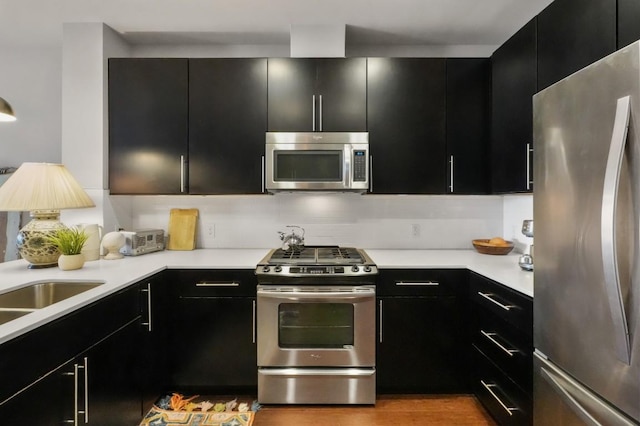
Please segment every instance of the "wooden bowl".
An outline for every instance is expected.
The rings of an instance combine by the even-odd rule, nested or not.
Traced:
[[[507,241],[508,245],[498,245],[490,244],[488,239],[473,239],[472,243],[474,247],[478,252],[482,254],[497,255],[505,255],[509,253],[513,250],[514,246],[511,241]]]

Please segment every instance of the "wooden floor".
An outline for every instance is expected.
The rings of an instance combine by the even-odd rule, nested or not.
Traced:
[[[378,395],[376,406],[300,406],[294,405],[282,406],[270,405],[264,406],[256,415],[253,426],[392,426],[454,425],[458,426],[495,425],[491,418],[473,396],[459,395],[450,396],[418,395]]]

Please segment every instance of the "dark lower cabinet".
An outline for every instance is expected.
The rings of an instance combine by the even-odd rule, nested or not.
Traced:
[[[467,342],[465,297],[466,285],[466,271],[418,270],[381,271],[377,288],[379,309],[378,316],[378,335],[376,369],[378,393],[469,393],[468,380]]]
[[[179,288],[179,297],[173,308],[175,312],[175,329],[173,339],[171,374],[173,387],[183,391],[203,393],[255,393],[257,388],[257,356],[255,326],[255,304],[256,280],[253,271],[225,270],[190,271],[173,271],[173,280]]]
[[[368,58],[368,77],[367,114],[372,162],[371,193],[391,194],[442,194],[446,192],[447,174],[445,121],[445,102],[446,94],[445,71],[445,59],[435,58]]]
[[[533,391],[533,302],[530,298],[474,273],[470,273],[469,296],[471,303],[471,313],[470,320],[471,343],[469,348],[472,358],[471,378],[473,391],[483,405],[500,425],[532,425]]]
[[[22,389],[15,388],[15,394],[0,404],[0,416],[3,424],[21,425],[94,424],[102,425],[127,426],[139,423],[142,416],[142,409],[140,395],[140,378],[139,317],[134,317],[129,323],[124,325],[76,356],[69,352],[71,359],[59,367],[44,355],[48,352],[39,352],[40,356],[50,362],[51,369]],[[24,347],[25,355],[30,351],[38,349]],[[103,321],[102,317],[94,317],[93,321]],[[16,368],[29,367],[19,364]],[[5,381],[5,388],[11,386]]]

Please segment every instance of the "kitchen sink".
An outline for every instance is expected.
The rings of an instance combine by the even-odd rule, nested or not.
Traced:
[[[0,294],[0,323],[14,319],[33,310],[43,308],[94,288],[105,282],[99,281],[88,282],[82,281],[46,281],[33,283],[21,288],[6,293]]]

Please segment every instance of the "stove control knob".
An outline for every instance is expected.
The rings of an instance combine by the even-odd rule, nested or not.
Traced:
[[[368,272],[367,273],[372,271],[372,270],[371,266],[367,265],[365,265],[364,268],[364,272]]]
[[[282,271],[282,267],[279,265],[274,268],[275,272],[280,272]]]
[[[263,265],[262,271],[263,273],[267,273],[270,272],[270,267],[266,265],[264,267]]]
[[[357,265],[353,265],[351,269],[351,271],[355,273],[359,272],[359,267]]]

